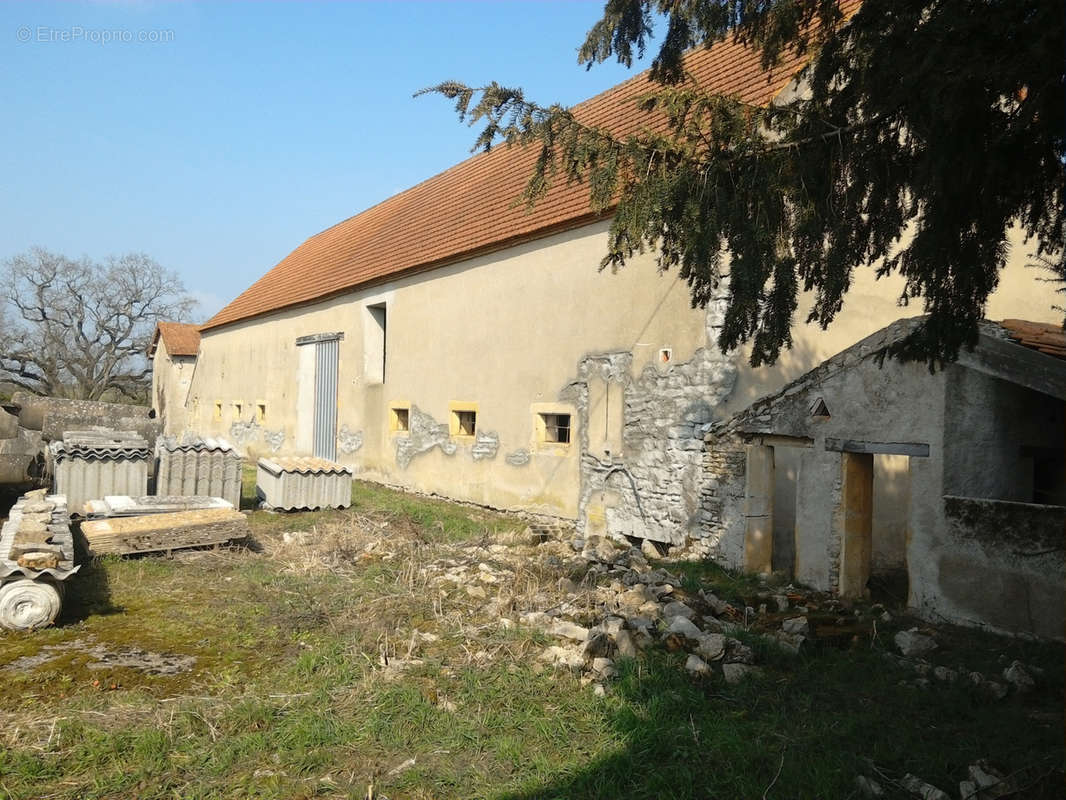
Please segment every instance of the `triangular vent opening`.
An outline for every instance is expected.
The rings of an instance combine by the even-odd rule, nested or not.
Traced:
[[[820,396],[811,404],[810,411],[811,417],[829,419],[831,415],[825,402]]]

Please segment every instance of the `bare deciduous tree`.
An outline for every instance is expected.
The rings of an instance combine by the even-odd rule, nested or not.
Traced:
[[[157,321],[187,319],[193,305],[180,279],[145,254],[132,253],[94,262],[86,258],[75,261],[38,247],[4,262],[4,308],[0,309],[0,380],[40,394],[92,400],[120,396],[140,400],[146,396],[151,367],[145,352]]]

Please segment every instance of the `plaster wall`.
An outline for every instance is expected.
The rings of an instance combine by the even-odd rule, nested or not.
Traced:
[[[588,435],[578,409],[592,373],[581,366],[592,353],[625,353],[624,375],[615,375],[613,396],[621,420],[622,387],[648,366],[654,371],[660,349],[669,349],[673,358],[685,363],[707,342],[706,313],[692,310],[686,285],[672,276],[659,276],[647,258],[613,275],[599,273],[598,262],[605,248],[605,224],[591,226],[326,301],[204,332],[194,397],[199,400],[200,414],[189,424],[202,432],[226,434],[239,422],[242,445],[253,455],[271,451],[264,434],[280,437],[279,453],[307,452],[310,439],[307,365],[301,366],[296,337],[326,332],[343,332],[339,347],[339,436],[338,459],[364,477],[503,508],[519,508],[577,518],[581,440]],[[368,306],[386,304],[387,356],[384,382],[369,369],[364,344]],[[537,440],[537,413],[571,413],[571,443],[555,444]],[[478,438],[456,436],[449,429],[450,413],[456,405],[476,407]],[[412,431],[390,431],[389,408],[409,408]],[[253,408],[258,403],[265,405],[264,419],[254,426]],[[243,407],[242,419],[233,416],[236,403]]]
[[[1066,434],[1065,405],[1061,400],[957,365],[948,369],[950,413],[945,417],[945,492],[952,495],[1013,501],[1026,503],[1034,501],[1034,452],[1057,449],[1060,459]]]
[[[186,356],[171,356],[167,353],[164,342],[160,338],[152,360],[152,408],[163,422],[163,431],[165,435],[173,435],[186,429],[190,412],[186,405],[187,397],[197,358]]]
[[[706,310],[691,310],[687,286],[672,274],[659,275],[649,254],[613,274],[598,271],[606,247],[605,221],[326,300],[203,332],[200,361],[190,393],[188,429],[230,436],[250,454],[309,452],[310,432],[307,365],[301,366],[296,337],[339,331],[338,459],[366,478],[502,508],[522,509],[577,519],[579,528],[680,543],[687,538],[704,539],[709,524],[702,438],[706,425],[772,390],[900,316],[897,299],[902,283],[874,279],[872,270],[858,270],[844,309],[828,331],[799,323],[792,348],[773,367],[751,368],[745,352],[723,355],[715,345],[724,307],[717,300]],[[1020,263],[1007,270],[990,311],[1044,320],[1033,299],[1044,287]],[[547,409],[571,414],[571,443],[558,446],[537,440],[537,415]],[[377,342],[366,345],[372,306],[385,305],[387,326],[384,382],[374,365]],[[457,404],[476,408],[478,437],[455,436],[450,417]],[[390,408],[408,408],[411,431],[392,431]],[[874,403],[859,415],[874,418],[883,410]]]

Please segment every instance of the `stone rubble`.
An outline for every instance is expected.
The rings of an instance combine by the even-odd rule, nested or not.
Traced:
[[[618,661],[637,657],[648,648],[659,648],[682,655],[686,671],[696,678],[736,683],[762,672],[750,643],[760,639],[794,655],[815,644],[848,647],[877,640],[877,625],[885,623],[887,612],[880,604],[858,609],[832,596],[804,591],[790,585],[753,591],[744,603],[731,604],[707,589],[689,590],[680,576],[659,565],[650,565],[648,548],[631,547],[593,535],[576,542],[563,535],[543,536],[528,533],[496,535],[492,543],[480,542],[467,553],[459,545],[454,559],[444,558],[422,567],[433,583],[455,589],[477,604],[494,626],[507,630],[520,626],[554,639],[540,654],[540,663],[577,672],[597,694],[608,693],[609,682],[618,675]],[[927,690],[937,686],[967,685],[997,700],[1035,686],[1035,669],[1021,663],[1002,661],[1002,675],[988,676],[954,664],[932,664],[923,657],[939,649],[927,627],[896,632],[893,651],[881,650],[882,656],[913,675],[902,682]],[[541,588],[516,589],[534,572]]]

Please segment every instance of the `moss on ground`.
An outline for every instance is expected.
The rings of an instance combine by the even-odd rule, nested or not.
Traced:
[[[255,540],[246,548],[93,562],[73,584],[59,626],[31,634],[0,633],[0,670],[21,658],[53,656],[41,664],[0,672],[0,798],[364,798],[369,788],[390,798],[781,798],[848,797],[857,774],[870,774],[869,760],[891,777],[910,771],[949,790],[978,757],[1025,773],[1028,797],[1058,797],[1062,771],[1062,647],[943,629],[933,662],[1001,671],[1004,657],[1046,668],[1040,691],[995,703],[963,684],[924,690],[882,654],[894,628],[794,658],[752,635],[765,675],[740,685],[691,679],[683,669],[684,654],[655,651],[621,665],[621,675],[602,699],[574,675],[542,666],[537,657],[547,641],[541,633],[492,625],[462,588],[429,581],[430,561],[452,558],[466,546],[490,561],[493,553],[471,545],[524,526],[515,518],[357,483],[352,510],[311,514],[250,514]],[[688,592],[705,588],[736,604],[750,603],[763,586],[706,564],[673,564]],[[152,675],[134,668],[92,669],[94,647],[113,653],[131,649],[196,658],[193,668],[173,675]],[[555,573],[538,566],[515,578],[538,594],[567,571],[563,563]],[[283,533],[302,532],[329,547],[286,546]]]

